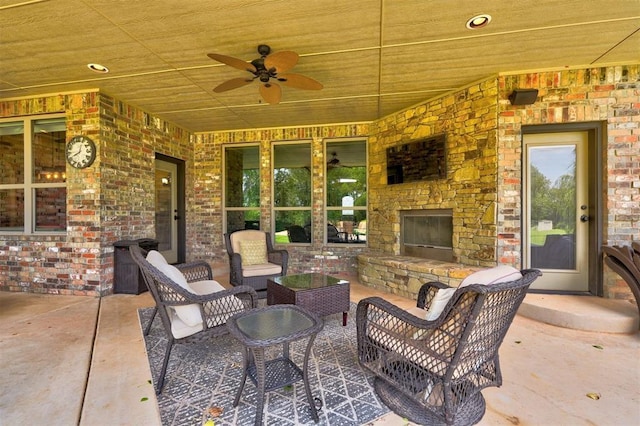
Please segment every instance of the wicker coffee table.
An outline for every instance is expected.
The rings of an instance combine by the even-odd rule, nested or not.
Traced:
[[[323,316],[343,312],[343,326],[346,326],[348,313],[350,305],[350,286],[348,281],[319,273],[305,273],[272,278],[267,281],[267,305],[286,304],[292,304],[303,307],[320,316]]]
[[[247,377],[257,386],[257,409],[255,419],[255,426],[262,426],[265,393],[303,380],[306,397],[310,406],[312,417],[316,423],[319,419],[314,398],[312,397],[308,374],[308,365],[313,343],[317,334],[324,326],[322,320],[316,315],[298,306],[286,305],[279,305],[254,309],[236,314],[227,320],[227,326],[231,335],[241,342],[244,348],[243,376],[233,404],[234,408],[238,405]],[[303,339],[307,339],[303,365],[299,366],[292,361],[289,354],[289,343]],[[282,345],[281,356],[266,360],[265,355],[265,348]]]

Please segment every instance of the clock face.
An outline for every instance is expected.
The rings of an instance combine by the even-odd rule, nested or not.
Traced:
[[[70,165],[76,168],[85,168],[90,166],[94,162],[96,155],[96,148],[94,142],[86,136],[75,136],[68,142],[66,149],[66,158]]]

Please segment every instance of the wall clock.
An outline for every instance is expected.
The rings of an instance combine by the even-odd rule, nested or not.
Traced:
[[[66,157],[69,164],[74,167],[80,169],[88,167],[94,162],[96,155],[96,147],[94,142],[89,138],[85,136],[74,136],[68,143],[66,149]]]

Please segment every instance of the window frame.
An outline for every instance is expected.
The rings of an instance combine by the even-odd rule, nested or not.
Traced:
[[[262,153],[260,143],[243,143],[239,144],[222,144],[222,207],[223,233],[229,232],[228,227],[228,213],[242,211],[240,212],[258,211],[259,221],[259,228],[262,221],[262,199],[261,194],[263,190],[261,177],[262,175]],[[258,152],[258,164],[259,206],[242,207],[231,207],[227,206],[227,179],[228,175],[227,170],[227,149],[232,149],[235,148],[257,148]]]
[[[367,194],[369,186],[368,180],[369,176],[368,157],[368,138],[358,138],[332,139],[325,139],[323,142],[324,155],[325,161],[323,165],[324,175],[324,179],[323,183],[324,189],[324,222],[323,241],[325,245],[338,246],[363,246],[362,242],[353,242],[349,241],[345,243],[341,242],[329,242],[328,228],[329,222],[329,211],[335,211],[348,210],[365,212],[365,220],[368,220],[368,194],[367,195],[365,206],[329,206],[328,197],[330,191],[328,179],[329,175],[328,163],[331,159],[331,154],[334,150],[329,146],[357,142],[363,142],[365,149],[365,156],[364,160],[365,174],[365,186]],[[367,240],[364,240],[364,246],[368,245]]]
[[[271,225],[273,242],[276,243],[276,220],[277,212],[284,211],[305,211],[309,212],[310,222],[310,229],[313,230],[314,183],[313,176],[313,141],[309,139],[301,139],[290,141],[274,141],[271,145],[271,167],[270,169],[271,177],[270,181],[271,185]],[[309,174],[310,184],[309,205],[304,207],[291,207],[287,206],[281,207],[277,207],[275,201],[276,186],[275,181],[276,176],[275,172],[276,160],[276,148],[280,146],[285,146],[287,145],[307,145],[309,149]],[[311,231],[310,242],[288,242],[283,244],[289,245],[291,244],[302,245],[311,245],[313,241],[313,234]]]
[[[0,119],[0,123],[23,123],[23,153],[24,157],[23,168],[24,179],[23,183],[5,184],[0,183],[0,190],[18,189],[22,189],[24,194],[24,205],[23,218],[24,224],[22,229],[6,229],[0,228],[0,234],[21,235],[59,235],[66,234],[68,230],[68,216],[64,229],[56,230],[37,230],[36,222],[37,218],[36,203],[36,190],[40,189],[59,188],[65,188],[65,209],[68,205],[68,193],[67,178],[62,182],[51,183],[43,182],[39,183],[34,181],[33,175],[34,171],[34,158],[33,154],[34,134],[34,123],[41,120],[61,119],[65,124],[65,148],[67,139],[66,116],[63,112],[55,114],[43,114],[39,115],[4,118]],[[67,162],[65,157],[64,163],[65,165],[65,175],[67,175]]]

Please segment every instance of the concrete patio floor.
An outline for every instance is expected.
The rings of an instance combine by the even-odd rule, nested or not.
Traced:
[[[159,416],[136,309],[154,305],[148,292],[138,295],[114,295],[98,299],[85,297],[40,295],[19,293],[0,293],[0,384],[0,425],[160,425]],[[500,350],[504,386],[483,390],[488,409],[480,425],[640,425],[640,337],[634,305],[628,302],[593,304],[593,300],[564,296],[528,295],[526,302],[512,325]],[[411,307],[416,302],[400,297],[376,292],[352,281],[351,299],[356,302],[366,296],[379,295],[403,307]],[[616,333],[579,330],[546,324],[545,317],[570,328],[576,321],[575,314],[611,329]],[[408,425],[406,421],[393,413],[375,421],[374,425]],[[624,330],[630,326],[636,328],[630,333]],[[218,280],[224,284],[225,278],[219,275]],[[570,305],[578,305],[574,314]]]

